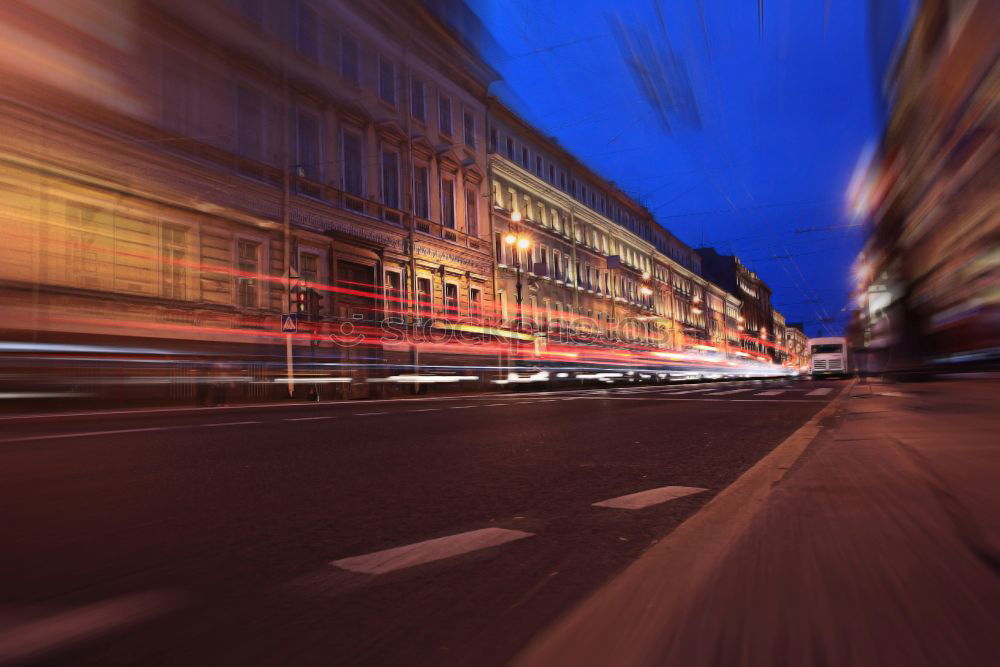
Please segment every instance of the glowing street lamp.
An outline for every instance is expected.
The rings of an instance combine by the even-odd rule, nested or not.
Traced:
[[[516,276],[517,327],[520,331],[522,320],[522,292],[521,269],[521,251],[526,250],[531,247],[531,242],[530,238],[524,236],[520,236],[510,231],[504,238],[504,242],[512,248],[515,260]],[[516,211],[511,214],[512,221],[520,220],[520,214]]]

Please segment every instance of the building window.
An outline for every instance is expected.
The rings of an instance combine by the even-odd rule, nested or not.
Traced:
[[[529,150],[526,146],[522,146],[521,151],[521,165],[526,169],[530,168]]]
[[[512,137],[505,137],[505,151],[507,159],[513,160],[514,150],[514,143]]]
[[[358,40],[354,37],[350,35],[344,34],[341,40],[341,73],[343,77],[356,84],[360,83],[360,49]]]
[[[489,148],[490,152],[496,152],[498,149],[498,131],[496,127],[490,128],[490,139]]]
[[[319,283],[319,256],[313,253],[301,252],[299,259],[299,272],[302,279],[309,285],[314,285]]]
[[[239,307],[248,308],[258,308],[258,280],[260,261],[260,243],[244,240],[238,240],[238,254],[237,299]]]
[[[454,181],[444,177],[441,181],[441,224],[449,228],[455,228],[455,204]]]
[[[425,87],[423,81],[416,78],[412,78],[411,83],[411,115],[422,122],[426,122],[425,95]]]
[[[400,272],[396,271],[385,271],[385,278],[386,304],[386,310],[390,317],[390,321],[398,323],[402,322],[402,315],[404,311],[404,293],[402,285],[402,276]]]
[[[443,95],[439,97],[439,126],[440,132],[450,136],[452,133],[452,122],[451,99]]]
[[[535,161],[535,172],[537,177],[542,178],[543,176],[543,158],[540,156],[536,156]]]
[[[244,85],[239,85],[237,93],[237,135],[239,154],[248,159],[262,162],[264,157],[263,144],[264,123],[263,118],[263,102],[260,93],[254,89]]]
[[[465,221],[466,233],[472,236],[478,236],[478,191],[473,188],[466,188],[466,204],[465,209],[466,219]]]
[[[482,291],[478,288],[469,288],[469,315],[474,318],[482,318]]]
[[[300,174],[311,180],[320,180],[321,176],[320,169],[321,159],[319,154],[320,146],[319,124],[316,115],[300,110],[297,116],[296,145],[296,166]]]
[[[575,179],[570,180],[570,192],[571,196],[576,197],[577,189],[577,183]]]
[[[560,187],[564,192],[566,189],[566,183],[567,177],[565,172],[561,172],[560,175]]]
[[[363,163],[362,140],[361,135],[350,131],[344,131],[342,136],[343,164],[343,188],[345,192],[358,196],[363,196]]]
[[[556,179],[555,172],[555,166],[550,164],[549,167],[549,182],[553,184],[555,184]]]
[[[430,213],[429,208],[429,191],[428,166],[417,164],[414,169],[414,208],[416,216],[425,219],[429,218]]]
[[[433,313],[433,300],[431,279],[427,277],[417,277],[417,283],[418,311],[421,316],[431,316]]]
[[[318,60],[319,51],[318,44],[318,21],[315,11],[304,2],[298,3],[296,34],[296,49],[303,55],[313,60]]]
[[[475,147],[476,143],[475,136],[475,116],[472,111],[466,109],[463,114],[464,144],[469,147]]]
[[[187,273],[186,261],[187,241],[187,229],[176,225],[164,224],[161,231],[162,249],[161,295],[171,299],[186,299]]]
[[[446,316],[451,316],[456,317],[460,314],[459,309],[458,285],[454,283],[446,283],[444,291],[445,312]]]
[[[388,207],[394,209],[400,209],[400,160],[398,152],[384,149],[382,153],[381,162],[381,176],[382,202]]]
[[[379,95],[382,101],[394,106],[396,105],[396,86],[395,63],[392,61],[380,55],[379,60]]]

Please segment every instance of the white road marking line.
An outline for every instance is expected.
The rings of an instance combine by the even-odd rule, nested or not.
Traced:
[[[195,428],[200,425],[197,424],[188,426],[173,426],[151,427],[83,432],[79,432],[56,434],[24,436],[0,439],[0,444],[28,441],[63,439],[81,437],[89,437],[105,435],[172,430],[184,428]]]
[[[486,404],[481,407],[488,407],[503,406],[510,405],[506,403],[493,403],[491,404]]]
[[[755,396],[775,396],[784,393],[784,390],[769,390],[771,391],[766,391],[755,394]]]
[[[708,388],[689,390],[685,390],[681,391],[671,392],[673,394],[686,394],[703,392],[714,391],[718,388]]]
[[[381,574],[455,556],[532,536],[533,533],[493,527],[466,532],[357,556],[331,561],[331,565],[342,569],[369,574]]]
[[[466,409],[475,407],[477,406],[471,405],[466,405],[464,406],[455,406],[448,408],[453,410],[458,409]]]
[[[181,607],[183,603],[183,595],[169,591],[152,591],[144,593],[126,595],[94,603],[47,617],[18,625],[9,625],[0,632],[0,663],[7,664],[23,663],[41,656],[48,652],[97,637],[119,629],[145,621]]]
[[[309,417],[287,418],[282,421],[307,421],[316,420],[335,419],[335,416],[313,416],[315,417]]]
[[[710,398],[706,396],[700,397],[683,398],[667,397],[651,397],[647,398],[625,397],[579,397],[583,399],[610,401],[676,401],[681,402],[685,401],[714,402],[725,402],[729,403],[742,402],[759,402],[792,403],[798,402],[815,404],[818,402],[813,399],[797,399],[791,398],[777,399],[765,398],[757,399],[749,398],[745,399],[733,398]]]
[[[353,413],[352,417],[353,416],[368,416],[381,415],[388,414],[388,412],[386,411],[381,411],[379,412],[356,413]]]
[[[707,489],[701,488],[677,486],[667,486],[634,493],[594,503],[593,506],[635,510],[662,503],[673,499],[706,491]]]
[[[407,412],[414,413],[423,412],[438,411],[442,409],[440,408],[428,408],[426,409],[422,409],[410,410]]]
[[[215,423],[209,424],[204,424],[201,426],[208,427],[220,427],[242,425],[258,424],[262,422],[258,421],[240,421],[238,422]]]
[[[745,389],[740,389],[709,393],[707,396],[714,396],[735,394],[744,392],[753,391],[753,388],[743,388]]]
[[[806,396],[823,396],[830,393],[832,390],[832,388],[819,388],[814,390],[807,393]]]

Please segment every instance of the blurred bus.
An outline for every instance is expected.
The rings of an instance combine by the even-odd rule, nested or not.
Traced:
[[[813,378],[833,375],[846,376],[852,373],[846,338],[842,337],[822,337],[809,339],[809,343],[811,355],[810,371]]]

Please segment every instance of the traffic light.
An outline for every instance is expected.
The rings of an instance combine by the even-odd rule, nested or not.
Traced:
[[[302,281],[299,281],[298,283],[290,288],[292,295],[292,312],[302,315],[307,314],[307,289]]]
[[[310,288],[306,290],[306,301],[308,317],[310,321],[319,321],[322,316],[322,311],[323,307],[322,296],[319,292]]]

